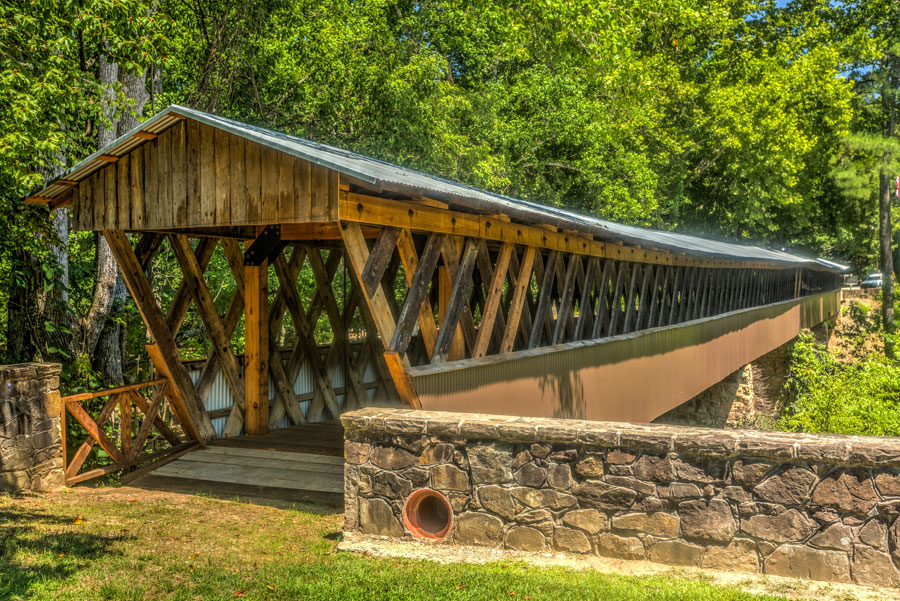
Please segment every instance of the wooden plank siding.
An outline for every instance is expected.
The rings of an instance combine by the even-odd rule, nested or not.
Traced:
[[[339,176],[337,172],[196,121],[182,120],[116,161],[107,165],[84,180],[73,191],[73,224],[77,231],[117,230],[132,231],[198,227],[217,227],[337,221]]]

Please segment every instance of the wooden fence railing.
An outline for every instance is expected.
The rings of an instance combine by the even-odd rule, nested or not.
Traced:
[[[62,398],[61,424],[63,456],[66,484],[70,485],[166,457],[195,445],[192,441],[183,440],[175,431],[179,429],[174,412],[162,412],[170,384],[165,378],[151,381],[94,392],[71,395]],[[69,459],[67,447],[67,415],[75,419],[88,434]],[[100,447],[111,463],[81,471],[96,445]]]

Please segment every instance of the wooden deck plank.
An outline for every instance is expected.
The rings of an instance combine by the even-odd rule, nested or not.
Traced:
[[[195,492],[231,497],[263,499],[281,502],[298,501],[341,505],[344,487],[343,430],[338,421],[327,422],[307,424],[274,430],[264,435],[232,437],[210,441],[210,446],[197,449],[139,478],[134,485],[180,492]]]
[[[247,435],[217,439],[210,442],[210,446],[270,450],[285,452],[306,453],[336,456],[343,456],[343,430],[338,422],[322,422],[295,426],[273,430],[267,434],[255,436]]]
[[[335,464],[311,462],[299,462],[295,460],[281,460],[274,457],[263,457],[221,454],[209,454],[198,451],[180,459],[180,464],[185,465],[194,463],[208,465],[226,465],[243,466],[278,469],[293,472],[313,472],[343,476],[343,466]],[[304,456],[301,454],[288,454],[295,456]]]
[[[343,474],[325,474],[314,472],[304,472],[301,477],[293,471],[289,474],[280,469],[218,464],[205,464],[185,462],[181,459],[167,464],[153,473],[159,476],[170,476],[225,483],[250,485],[336,493],[343,491]]]
[[[343,507],[343,494],[272,487],[266,487],[195,480],[184,478],[175,478],[150,474],[131,484],[145,489],[160,490],[189,494],[202,494],[230,500],[237,499],[241,501],[280,506],[293,503],[311,503]]]
[[[287,458],[298,458],[293,460],[299,462],[310,463],[319,463],[339,466],[343,466],[343,457],[331,455],[276,451],[264,449],[255,449],[235,447],[217,446],[209,446],[195,452],[197,453],[228,455],[250,457],[259,457],[261,458],[272,457],[277,460],[292,460]]]
[[[264,435],[247,435],[212,440],[208,446],[193,451],[148,473],[134,482],[136,486],[181,492],[211,494],[220,496],[259,499],[281,502],[308,502],[338,505],[342,504],[344,484],[343,429],[338,421],[307,424],[274,430]]]

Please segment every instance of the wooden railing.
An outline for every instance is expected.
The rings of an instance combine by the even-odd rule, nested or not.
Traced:
[[[163,411],[170,383],[165,378],[151,381],[93,392],[72,395],[61,398],[61,424],[63,456],[66,484],[73,484],[160,459],[189,448],[196,443],[183,440],[177,432],[180,428],[173,412]],[[73,417],[88,434],[72,455],[68,458],[67,439],[67,416]],[[110,463],[99,465],[107,460],[95,457],[96,466],[81,472],[96,445],[105,453]]]

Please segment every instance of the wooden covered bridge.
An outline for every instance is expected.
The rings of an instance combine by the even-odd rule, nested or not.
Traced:
[[[159,377],[147,385],[94,393],[108,399],[97,416],[79,406],[89,394],[67,399],[68,414],[83,424],[90,434],[67,463],[70,482],[144,461],[193,441],[213,444],[202,452],[235,455],[234,448],[269,448],[260,436],[283,427],[278,443],[297,451],[311,446],[341,453],[332,436],[305,424],[335,419],[342,411],[370,404],[402,403],[422,409],[647,422],[681,404],[742,366],[837,312],[840,265],[783,252],[619,225],[562,210],[504,197],[345,151],[174,105],[84,161],[28,199],[55,208],[71,206],[75,230],[102,232],[119,264],[125,284],[146,325],[150,341],[146,348]],[[184,361],[175,341],[190,310],[197,311],[212,349],[202,361]],[[146,274],[163,251],[175,257],[183,277],[175,297],[163,304]],[[218,309],[204,272],[215,256],[229,264],[236,291],[223,313]],[[80,471],[93,446],[102,447],[114,464],[86,472]],[[142,448],[153,432],[170,442],[171,449],[148,454]],[[104,430],[115,410],[121,413],[119,442]],[[161,407],[171,407],[178,428],[163,424]]]

